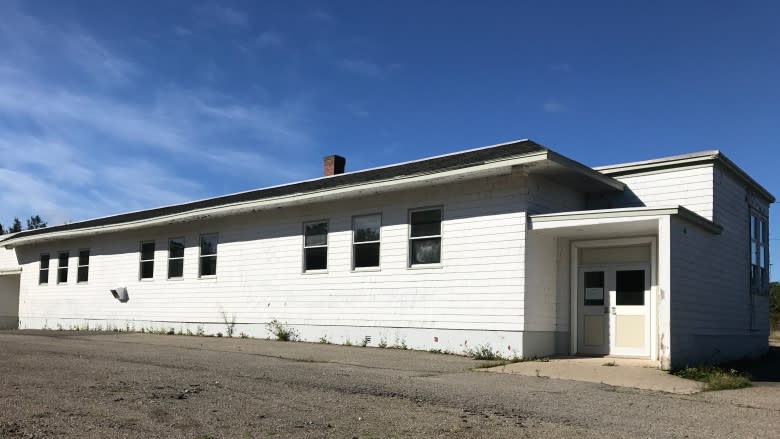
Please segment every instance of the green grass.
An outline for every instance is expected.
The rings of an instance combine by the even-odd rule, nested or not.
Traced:
[[[715,366],[704,366],[700,367],[689,367],[672,372],[675,376],[702,382],[706,384],[706,390],[722,390],[743,388],[752,386],[749,377],[733,369],[726,369]]]

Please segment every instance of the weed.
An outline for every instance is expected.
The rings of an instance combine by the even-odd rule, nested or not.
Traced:
[[[350,339],[346,339],[344,343],[344,346],[352,346],[352,343]]]
[[[672,372],[676,376],[706,383],[706,390],[716,390],[737,389],[751,386],[752,385],[749,377],[734,369],[726,369],[715,366],[705,366],[701,367],[689,367]]]
[[[186,335],[188,336],[192,336],[194,335],[192,331],[188,328],[187,328],[185,332]]]
[[[327,335],[324,335],[319,338],[319,343],[322,344],[330,344],[330,342],[327,337]]]
[[[270,322],[266,324],[267,330],[272,333],[276,337],[278,341],[297,341],[299,336],[298,331],[275,319]]]
[[[251,337],[247,334],[243,332],[242,332],[239,334],[240,338],[245,339],[247,339]]]
[[[224,336],[223,335],[222,332],[217,332],[216,336],[220,338]]]
[[[467,355],[477,360],[505,360],[498,352],[493,350],[492,346],[488,343],[483,345],[479,345],[474,348],[470,348],[465,351],[466,355]]]
[[[229,320],[227,314],[224,310],[221,313],[223,321],[226,327],[226,333],[228,337],[232,337],[234,333],[236,322],[236,315],[232,314],[231,318]]]
[[[360,344],[362,347],[366,347],[369,343],[370,341],[370,337],[366,336],[361,342]]]
[[[388,347],[388,345],[387,341],[385,337],[381,337],[379,342],[378,345],[379,348],[383,348],[383,349]]]
[[[57,326],[57,331],[62,331],[63,329],[62,325],[58,323]]]
[[[175,335],[175,328],[171,327],[167,332],[164,333],[167,335]]]
[[[205,334],[204,329],[202,325],[198,325],[196,329],[196,335],[199,336],[204,336]]]
[[[429,349],[428,353],[441,354],[444,352],[440,349]]]

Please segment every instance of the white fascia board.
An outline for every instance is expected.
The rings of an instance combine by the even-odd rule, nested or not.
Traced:
[[[277,197],[229,204],[130,222],[41,234],[5,240],[0,243],[9,249],[14,247],[47,241],[74,238],[105,233],[131,230],[148,227],[167,225],[178,222],[203,220],[230,215],[279,207],[297,205],[318,201],[344,199],[370,192],[398,190],[411,186],[448,179],[461,179],[476,178],[483,174],[493,174],[505,167],[507,173],[511,172],[512,167],[547,160],[547,151],[517,157],[493,161],[480,165],[441,172],[435,172],[399,177],[387,180],[361,183],[343,187]]]
[[[18,266],[14,267],[0,267],[0,276],[9,275],[16,275],[21,273],[22,272],[22,268]]]
[[[607,174],[630,171],[637,171],[664,166],[672,166],[705,161],[712,161],[721,153],[717,150],[711,150],[655,159],[641,161],[599,166],[592,168],[602,173]]]
[[[550,214],[530,215],[531,228],[535,230],[550,229],[577,226],[604,224],[658,219],[664,216],[677,216],[714,234],[719,234],[723,231],[721,226],[681,206],[674,207],[644,208],[646,207],[614,209],[606,209],[583,211],[563,212]]]

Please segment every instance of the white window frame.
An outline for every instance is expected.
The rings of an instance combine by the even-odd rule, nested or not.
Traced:
[[[218,257],[219,237],[218,233],[203,233],[205,234],[200,234],[198,242],[198,250],[199,254],[198,263],[198,279],[210,279],[216,277],[216,265],[214,274],[204,275],[202,273],[202,262],[204,258],[210,257],[214,257],[217,262]],[[211,237],[215,237],[216,243],[213,254],[202,254],[202,243],[204,237]]]
[[[90,263],[89,259],[91,258],[91,252],[89,248],[83,248],[78,250],[77,257],[76,284],[84,284],[88,283],[89,279],[89,269]],[[79,280],[79,272],[82,267],[86,267],[87,271],[87,280],[83,281]],[[81,253],[84,251],[88,252],[87,256],[88,260],[87,264],[81,265]]]
[[[323,219],[321,220],[307,221],[302,224],[302,242],[303,246],[302,255],[302,271],[309,274],[316,273],[327,273],[329,263],[328,258],[328,250],[330,230],[329,221],[328,219]],[[325,237],[325,245],[306,245],[306,225],[320,224],[325,222],[327,230]],[[324,269],[318,269],[306,270],[306,250],[311,248],[325,248],[326,256],[326,263]]]
[[[39,257],[39,274],[38,285],[49,285],[51,266],[51,255],[48,253],[41,253]],[[48,259],[48,263],[47,268],[42,268],[41,263],[42,265],[42,260],[45,255]],[[46,282],[41,282],[41,272],[46,271]]]
[[[154,280],[155,271],[155,262],[154,264],[157,249],[156,246],[156,240],[146,240],[140,242],[139,249],[139,270],[138,279],[141,281],[150,281]],[[154,245],[154,250],[152,253],[152,259],[143,259],[143,246],[150,243]],[[152,277],[146,278],[143,277],[143,264],[146,262],[152,262]]]
[[[444,211],[443,206],[432,206],[409,209],[407,217],[408,224],[407,239],[407,268],[411,269],[430,268],[441,268],[444,254],[443,235]],[[416,212],[429,211],[433,210],[439,210],[440,214],[440,231],[438,235],[433,235],[412,237],[412,214]],[[419,264],[413,264],[411,254],[414,240],[438,238],[440,243],[439,256],[439,262]]]
[[[750,236],[750,277],[751,291],[755,294],[763,295],[768,294],[769,284],[769,234],[768,219],[756,211],[751,209],[750,216],[749,230]],[[756,279],[753,274],[756,267],[760,274],[760,278]],[[756,264],[753,263],[753,258],[756,258]]]
[[[57,254],[57,263],[56,282],[58,285],[63,284],[67,284],[68,282],[69,275],[68,271],[69,269],[70,251],[59,251]],[[67,255],[66,261],[67,261],[66,265],[63,267],[60,265],[61,259],[61,255]],[[59,273],[63,269],[65,270],[65,280],[60,282],[60,277]]]
[[[381,240],[383,220],[381,213],[374,213],[370,214],[354,215],[352,218],[352,271],[375,271],[381,269]],[[370,217],[375,217],[375,216],[379,217],[379,237],[377,240],[369,241],[361,241],[359,242],[355,241],[355,234],[356,230],[355,225],[355,220],[359,218]],[[356,265],[356,257],[355,259],[357,245],[358,246],[366,244],[378,244],[378,264],[374,266],[358,267]]]
[[[177,237],[173,237],[168,239],[168,243],[167,252],[168,256],[167,261],[167,271],[166,275],[168,280],[180,280],[184,278],[184,258],[186,251],[186,239],[182,236]],[[182,240],[183,253],[181,257],[171,257],[171,240]],[[182,272],[181,276],[172,277],[170,273],[170,262],[173,260],[182,260]]]

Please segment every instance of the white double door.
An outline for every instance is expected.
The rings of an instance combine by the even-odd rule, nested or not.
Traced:
[[[650,269],[649,264],[618,264],[580,267],[578,271],[578,322],[577,335],[578,354],[594,355],[650,356]]]

